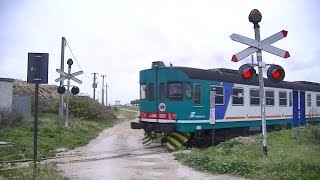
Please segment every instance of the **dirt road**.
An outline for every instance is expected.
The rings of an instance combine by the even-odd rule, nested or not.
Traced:
[[[130,123],[126,122],[104,131],[95,139],[90,142],[87,146],[70,151],[61,154],[61,156],[67,156],[67,158],[60,158],[58,161],[58,167],[68,179],[99,179],[103,180],[134,179],[163,179],[168,180],[181,179],[237,179],[239,178],[226,175],[213,175],[197,172],[180,164],[179,162],[175,161],[173,155],[158,145],[149,147],[143,147],[141,140],[143,136],[143,131],[135,130],[130,129]]]

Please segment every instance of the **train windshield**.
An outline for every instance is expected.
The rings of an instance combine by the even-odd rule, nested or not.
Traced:
[[[175,83],[168,83],[168,98],[172,100],[181,100],[182,98],[183,92],[182,83],[178,82],[173,82]]]
[[[146,100],[146,93],[147,95],[146,89],[147,91],[147,85],[145,84],[141,84],[140,87],[140,99],[144,100],[145,98]]]

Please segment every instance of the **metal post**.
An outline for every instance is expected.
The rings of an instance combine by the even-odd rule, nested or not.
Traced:
[[[97,86],[96,81],[96,74],[99,74],[97,73],[92,73],[94,76],[93,81],[94,79],[93,86],[93,99],[96,100],[95,97],[95,90]]]
[[[102,86],[102,105],[104,106],[105,105],[104,102],[104,79],[106,75],[101,75],[102,79],[103,77]]]
[[[68,122],[69,110],[69,100],[70,84],[70,79],[68,79],[67,83],[67,87],[66,102],[66,108],[65,123],[65,128],[69,127],[68,126]],[[71,74],[71,65],[69,65],[68,68],[68,74]]]
[[[108,86],[106,82],[106,106],[108,106],[108,103],[107,98],[108,100],[107,96],[107,92]]]
[[[61,52],[61,63],[60,67],[61,65],[60,70],[63,71],[64,71],[64,58],[65,42],[65,37],[62,37]],[[62,116],[63,116],[63,94],[60,94],[59,97],[59,115]],[[63,86],[64,85],[64,81],[60,81],[60,86]],[[60,75],[60,79],[62,77],[61,73]]]
[[[266,123],[265,104],[265,96],[264,85],[263,72],[264,64],[262,60],[262,54],[261,50],[260,50],[256,52],[258,65],[259,78],[260,96],[261,109],[262,125],[263,145],[263,157],[266,158],[267,156],[267,138]],[[257,10],[255,9],[251,11],[249,17],[249,21],[253,23],[254,24],[255,40],[259,42],[261,40],[260,37],[260,27],[258,23],[261,21],[262,16],[260,12]]]
[[[37,143],[38,127],[38,102],[39,86],[39,82],[37,81],[35,81],[35,102],[34,119],[34,151],[33,156],[34,170],[34,174],[37,168]]]

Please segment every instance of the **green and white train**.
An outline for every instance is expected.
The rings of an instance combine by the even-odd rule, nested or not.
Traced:
[[[145,129],[144,144],[150,144],[153,137],[160,133],[164,136],[162,142],[170,149],[175,149],[185,145],[193,146],[210,145],[227,137],[247,134],[253,131],[257,131],[261,130],[261,118],[258,77],[253,78],[250,82],[243,81],[239,76],[237,70],[226,69],[222,68],[208,70],[185,67],[165,66],[162,61],[152,62],[152,68],[140,71],[140,114],[138,122],[131,122],[131,129]],[[267,128],[270,129],[285,125],[293,127],[304,125],[308,122],[320,122],[320,84],[306,81],[272,83],[269,79],[264,79],[265,87]]]

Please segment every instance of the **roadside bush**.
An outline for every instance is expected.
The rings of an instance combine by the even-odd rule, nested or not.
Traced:
[[[102,105],[98,102],[86,96],[74,96],[69,99],[69,111],[73,117],[80,118],[86,120],[100,121],[116,119],[116,116],[112,113],[110,109],[108,109]]]
[[[23,116],[14,114],[7,109],[1,109],[0,112],[0,127],[8,127],[20,124],[23,122]]]

